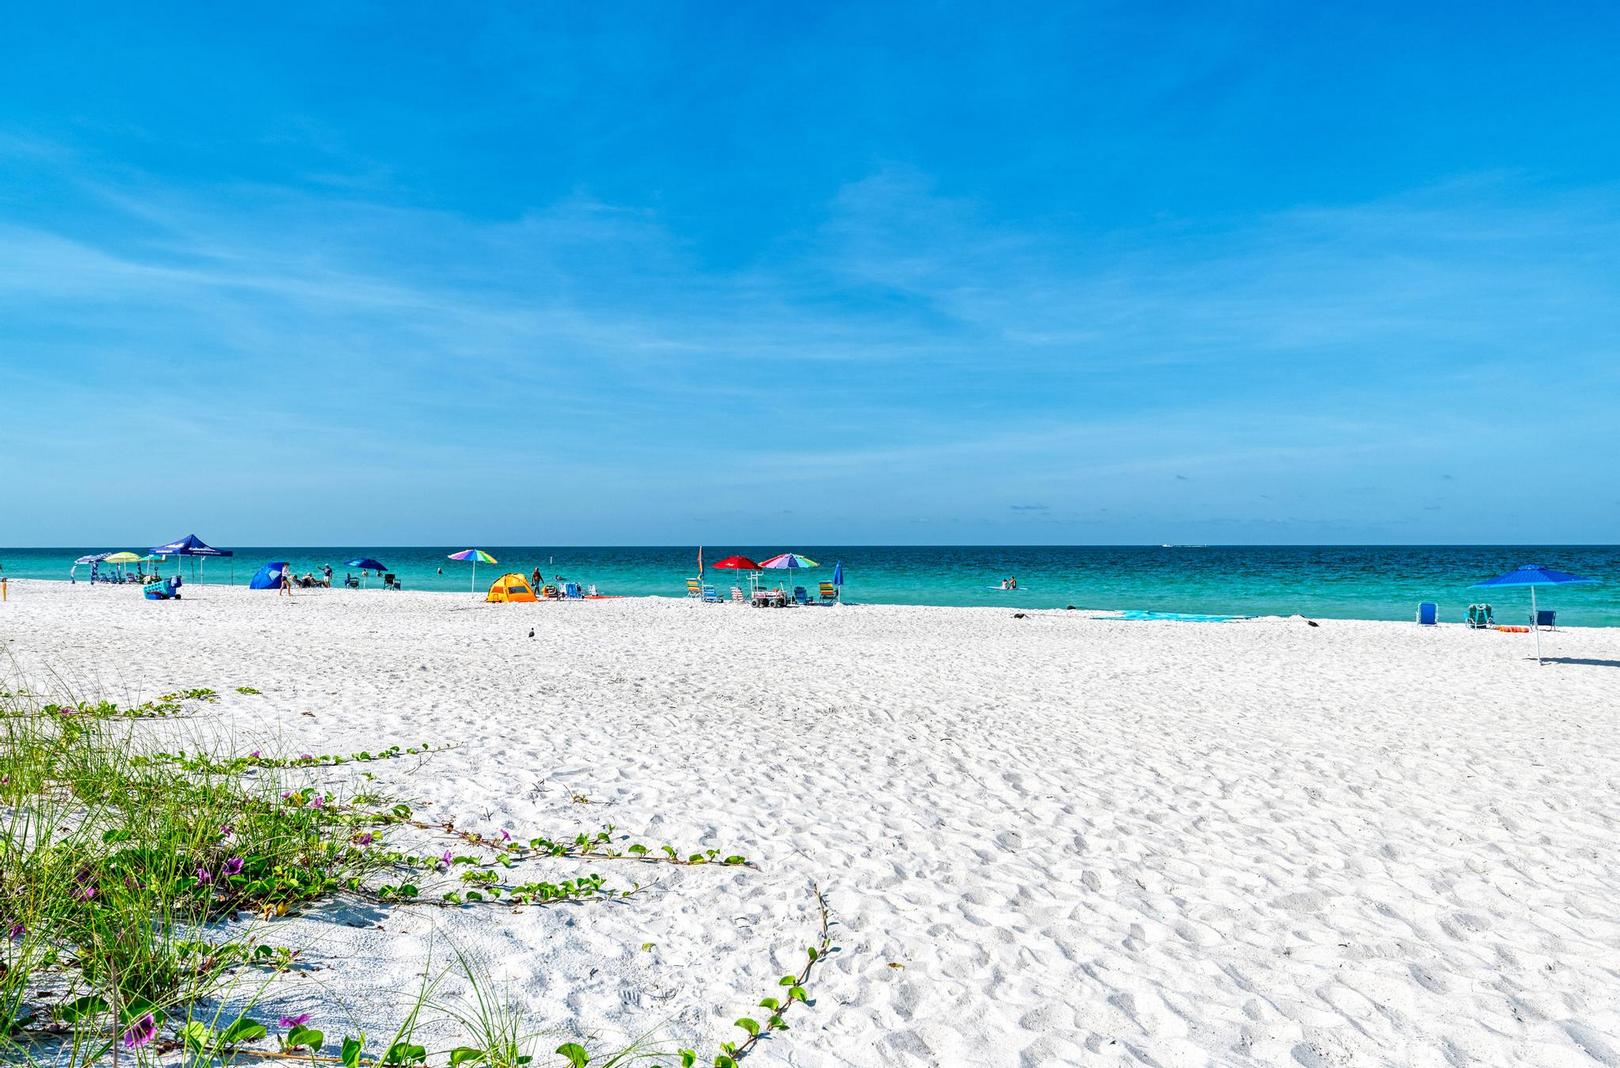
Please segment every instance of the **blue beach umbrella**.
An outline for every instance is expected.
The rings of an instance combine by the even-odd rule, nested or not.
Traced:
[[[840,559],[835,565],[831,580],[832,584],[838,588],[839,599],[841,600],[841,587],[844,582],[844,574],[841,561]]]
[[[1542,663],[1542,658],[1539,641],[1540,628],[1537,624],[1536,585],[1549,585],[1589,584],[1598,581],[1534,565],[1524,565],[1510,572],[1475,584],[1475,588],[1486,587],[1529,587],[1531,595],[1531,629],[1534,634],[1538,665]]]
[[[357,568],[363,571],[370,570],[375,571],[380,575],[386,570],[385,565],[373,558],[357,558],[346,562],[345,566],[351,568]],[[362,584],[365,578],[362,577]]]

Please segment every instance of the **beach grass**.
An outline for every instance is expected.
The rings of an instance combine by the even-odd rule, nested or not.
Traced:
[[[493,838],[415,819],[409,807],[369,793],[341,799],[308,782],[314,770],[425,753],[426,746],[289,757],[163,751],[137,737],[140,721],[184,715],[188,704],[218,699],[213,690],[192,689],[127,708],[102,700],[43,702],[25,692],[0,694],[0,1022],[0,1059],[73,1068],[110,1058],[147,1062],[171,1052],[207,1059],[296,1054],[347,1066],[443,1064],[517,1068],[534,1062],[576,1065],[698,1064],[693,1049],[658,1050],[652,1031],[616,1048],[587,1051],[583,1039],[548,1048],[556,1036],[459,953],[454,967],[466,991],[456,1000],[438,998],[439,975],[402,1000],[387,1043],[368,1051],[364,1032],[329,1038],[305,1016],[279,1019],[276,1033],[254,1016],[258,999],[275,974],[297,966],[296,953],[259,941],[262,924],[342,893],[385,906],[541,905],[632,896],[593,872],[554,882],[519,879],[510,871],[532,861],[619,861],[638,865],[747,866],[744,856],[618,841],[613,828],[566,837]],[[809,970],[829,951],[826,905],[818,898],[823,926],[802,973],[784,977],[780,994],[762,999],[764,1024],[741,1018],[742,1037],[703,1062],[727,1067],[748,1054],[762,1035],[787,1028],[782,1014],[804,999]],[[465,1035],[462,1043],[430,1054],[414,1037],[425,1012],[452,1023]],[[447,838],[462,850],[404,852],[386,845],[382,835],[395,828]],[[436,896],[422,895],[417,884],[431,878],[454,886]]]
[[[216,762],[153,758],[131,743],[129,713],[105,702],[40,704],[14,694],[0,708],[0,917],[7,933],[0,985],[0,1038],[10,1050],[28,1055],[45,1039],[59,1054],[65,1038],[70,1060],[100,1057],[117,1041],[128,1051],[143,1048],[156,1038],[162,1023],[219,994],[227,976],[237,969],[278,962],[278,953],[242,934],[212,942],[207,936],[212,921],[241,914],[275,916],[355,882],[377,866],[379,855],[352,843],[354,813],[281,787],[275,767],[247,776]],[[160,701],[208,700],[201,691]]]

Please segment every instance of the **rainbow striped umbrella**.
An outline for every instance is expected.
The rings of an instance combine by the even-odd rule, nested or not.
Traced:
[[[783,569],[794,570],[819,567],[818,563],[806,557],[790,552],[786,552],[773,557],[759,564],[762,569],[779,570]]]
[[[475,593],[477,589],[476,578],[476,567],[479,562],[494,564],[499,563],[493,556],[480,549],[471,548],[455,553],[449,554],[448,559],[462,561],[471,561],[473,565],[471,591]]]
[[[786,552],[773,557],[761,563],[761,567],[767,569],[795,569],[820,567],[818,563],[806,557],[790,552]]]

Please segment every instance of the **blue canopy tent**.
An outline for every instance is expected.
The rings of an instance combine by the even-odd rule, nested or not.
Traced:
[[[279,589],[281,585],[283,576],[288,573],[289,563],[284,561],[266,563],[252,578],[249,583],[249,589]]]
[[[1582,577],[1534,565],[1523,565],[1513,571],[1475,584],[1475,588],[1486,587],[1529,587],[1531,595],[1531,629],[1535,636],[1536,655],[1539,666],[1543,661],[1540,647],[1538,619],[1535,590],[1538,585],[1594,584],[1597,580]]]
[[[153,555],[162,556],[191,557],[198,562],[197,558],[220,557],[234,557],[233,551],[218,549],[208,545],[194,534],[189,534],[183,538],[154,547],[149,552]],[[201,581],[200,577],[194,575],[194,581]],[[177,573],[180,564],[177,559]]]

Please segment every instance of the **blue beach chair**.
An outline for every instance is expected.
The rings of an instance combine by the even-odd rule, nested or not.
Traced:
[[[1437,604],[1430,602],[1422,602],[1418,607],[1416,620],[1419,625],[1428,626],[1438,625],[1438,609]]]
[[[1542,610],[1538,609],[1535,614],[1533,624],[1537,629],[1545,629],[1556,630],[1556,610]]]
[[[701,587],[701,598],[704,603],[722,603],[722,599],[719,595],[715,587],[711,585],[705,585]]]

